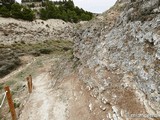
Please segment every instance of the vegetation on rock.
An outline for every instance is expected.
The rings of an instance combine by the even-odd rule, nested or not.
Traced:
[[[21,62],[19,58],[20,56],[27,55],[40,56],[42,54],[53,54],[58,55],[66,53],[64,52],[69,52],[69,53],[73,51],[72,49],[73,43],[69,41],[63,40],[46,40],[48,41],[33,43],[35,44],[27,43],[23,42],[25,41],[19,42],[15,42],[14,44],[8,45],[0,44],[0,78],[3,77],[21,65]]]

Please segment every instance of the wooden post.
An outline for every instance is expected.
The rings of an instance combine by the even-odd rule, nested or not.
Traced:
[[[16,114],[13,101],[12,100],[12,96],[10,92],[9,86],[7,86],[3,89],[8,93],[6,93],[6,97],[8,102],[8,106],[9,105],[12,118],[12,120],[16,120],[17,118],[16,119]]]
[[[29,75],[30,83],[31,93],[33,88],[32,80],[32,76],[30,75]]]
[[[30,82],[30,78],[29,77],[25,78],[27,79],[28,90],[30,94],[31,93],[31,89]]]

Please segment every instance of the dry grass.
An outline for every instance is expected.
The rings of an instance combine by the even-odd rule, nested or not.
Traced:
[[[63,40],[46,40],[48,41],[38,42],[33,44],[27,43],[23,42],[25,41],[17,42],[13,43],[15,44],[8,45],[0,44],[0,77],[3,77],[21,65],[21,62],[19,58],[20,56],[27,55],[39,56],[43,54],[57,54],[55,55],[63,54],[68,51],[72,51],[72,49],[73,43],[69,41]]]

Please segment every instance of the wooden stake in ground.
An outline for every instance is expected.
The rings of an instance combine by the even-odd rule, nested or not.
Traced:
[[[13,101],[12,100],[12,96],[10,92],[9,86],[7,86],[3,89],[8,93],[6,93],[6,97],[8,102],[8,106],[9,105],[12,118],[12,120],[16,120],[16,114]]]
[[[31,91],[32,93],[33,86],[32,81],[32,77],[33,76],[29,75],[30,83]]]
[[[26,78],[27,80],[28,89],[29,93],[33,92],[31,90],[30,78],[28,77]]]

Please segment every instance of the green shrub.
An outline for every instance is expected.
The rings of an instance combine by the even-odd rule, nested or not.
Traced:
[[[16,3],[12,5],[11,8],[11,13],[12,17],[17,18],[22,18],[23,15],[22,14],[21,9],[22,11],[22,6],[20,4]]]
[[[11,8],[11,13],[12,17],[21,19],[31,21],[35,18],[34,12],[30,9],[23,6],[17,3],[16,3],[12,5]]]
[[[51,49],[47,48],[42,48],[44,49],[40,49],[39,52],[43,54],[49,54],[53,51]]]
[[[2,6],[0,9],[0,14],[4,17],[10,17],[10,13],[9,8],[8,10],[6,6]]]
[[[30,9],[24,7],[22,13],[22,19],[30,21],[33,21],[35,17],[34,14],[34,12]]]
[[[15,4],[8,4],[1,7],[0,8],[0,15],[4,17],[12,17],[17,19],[21,19],[31,21],[35,18],[34,12],[30,9],[23,6],[18,3],[13,3]]]
[[[14,106],[15,108],[19,108],[20,107],[20,103],[18,103],[14,102]]]
[[[76,23],[80,21],[80,20],[87,21],[91,19],[92,19],[93,15],[92,13],[85,11],[84,10],[74,6],[74,5],[73,1],[70,0],[66,1],[61,2],[63,1],[57,2],[59,1],[52,3],[54,2],[49,2],[49,1],[42,5],[46,7],[44,9],[43,7],[40,11],[40,18],[44,20],[49,19],[61,19],[67,22],[72,22]]]

